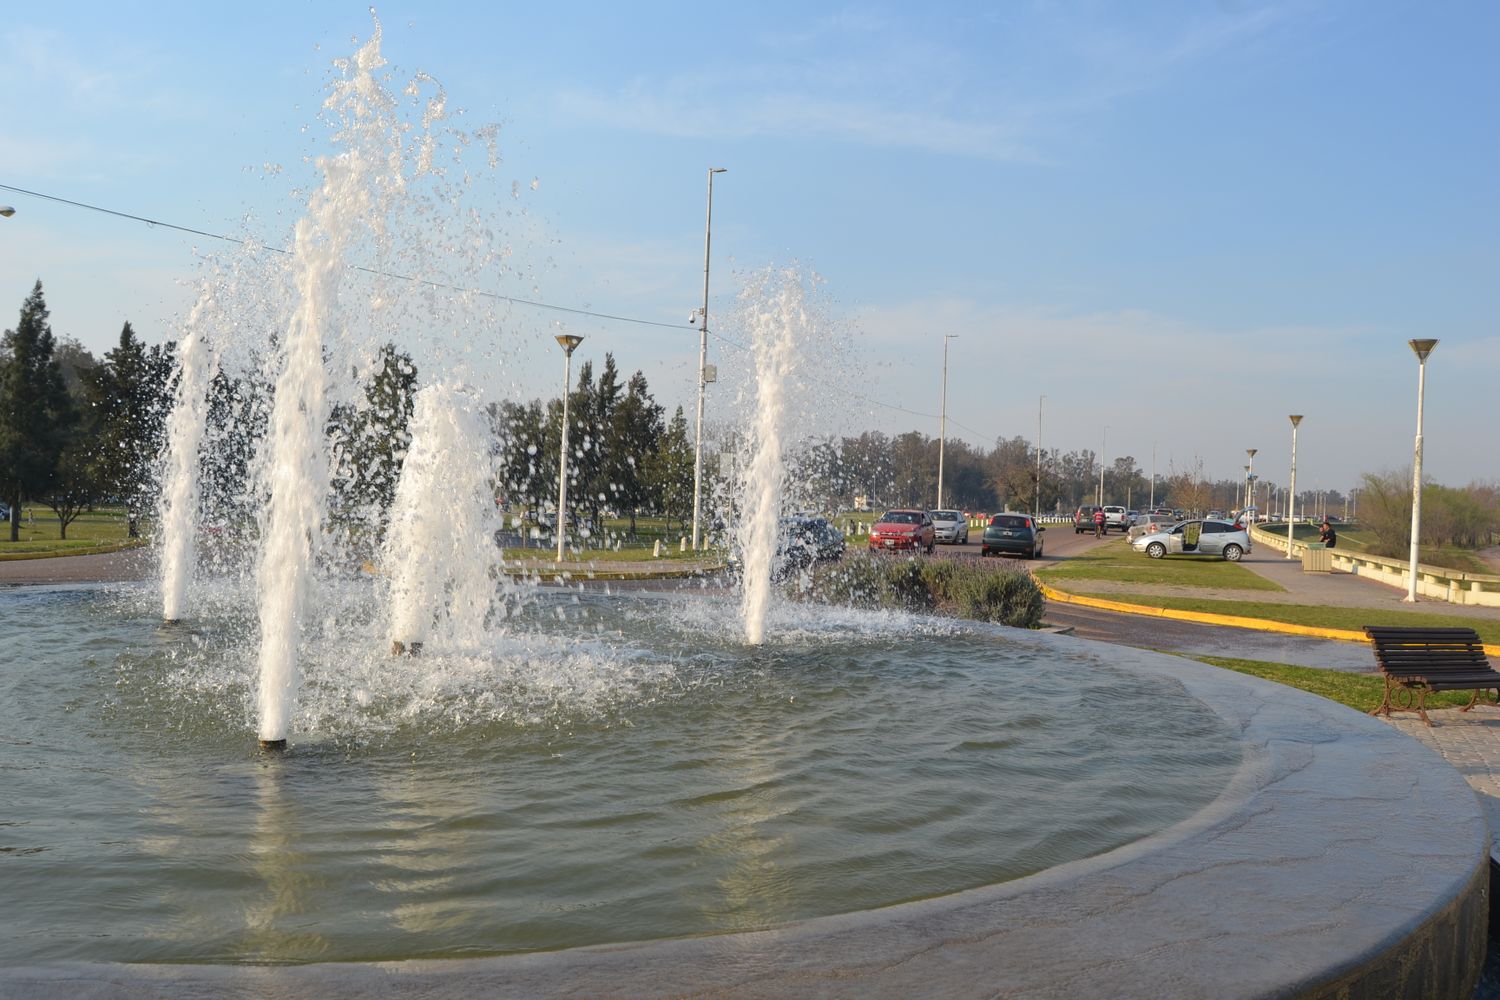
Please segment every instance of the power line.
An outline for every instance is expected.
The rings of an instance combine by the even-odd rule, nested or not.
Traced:
[[[427,287],[483,297],[512,304],[598,319],[677,330],[694,329],[688,326],[600,312],[514,297],[474,288],[469,288],[410,275],[394,273],[360,265],[349,265],[350,269],[377,276],[406,281]],[[0,189],[145,224],[153,228],[163,228],[245,247],[251,247],[289,256],[290,250],[245,238],[237,238],[5,184],[0,184]],[[937,415],[914,410],[872,398],[837,384],[808,375],[808,380],[874,406],[928,419],[939,419]],[[749,354],[753,349],[715,332],[711,336],[723,343]],[[983,439],[986,435],[949,417],[951,423]]]
[[[513,304],[606,320],[679,330],[693,328],[688,326],[604,313],[514,297],[475,288],[468,288],[415,276],[395,273],[359,265],[350,265],[350,269],[378,276],[407,281],[427,287],[483,297]],[[245,247],[252,247],[290,256],[291,250],[242,238],[237,238],[162,221],[0,183],[0,190],[5,190],[143,223],[154,228],[159,227],[217,240]]]

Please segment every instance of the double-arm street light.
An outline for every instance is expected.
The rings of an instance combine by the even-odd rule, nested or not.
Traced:
[[[1246,448],[1247,453],[1248,463],[1246,470],[1246,500],[1243,506],[1247,509],[1254,506],[1253,487],[1254,480],[1253,469],[1253,461],[1254,457],[1257,453],[1258,449],[1254,448]]]
[[[556,335],[555,339],[565,352],[565,371],[559,463],[559,494],[555,528],[557,539],[556,561],[560,563],[564,558],[566,514],[568,438],[571,355],[583,338],[577,335]]]
[[[1419,372],[1417,402],[1417,419],[1414,449],[1413,494],[1408,590],[1405,602],[1415,602],[1417,598],[1420,519],[1421,513],[1423,430],[1422,432],[1425,383],[1425,361],[1438,343],[1437,339],[1413,339],[1408,342],[1419,362]]]
[[[711,168],[707,172],[707,207],[705,231],[705,254],[702,308],[693,317],[698,321],[700,336],[700,356],[698,372],[698,389],[696,415],[692,533],[692,546],[695,551],[700,547],[702,480],[702,443],[705,391],[708,378],[707,351],[710,248],[714,174],[726,172],[727,168]]]
[[[1292,559],[1292,546],[1295,515],[1296,455],[1296,449],[1297,429],[1304,415],[1289,415],[1292,427],[1290,477],[1287,498],[1287,540],[1286,559]]]
[[[944,339],[943,366],[940,417],[940,439],[939,462],[937,490],[937,509],[943,509],[944,460],[946,417],[946,392],[948,361],[948,347],[950,339],[956,339],[959,335],[945,334]]]

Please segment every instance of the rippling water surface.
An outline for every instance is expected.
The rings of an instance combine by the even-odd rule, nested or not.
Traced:
[[[477,642],[394,660],[375,625],[370,590],[351,584],[309,625],[304,687],[287,753],[263,754],[254,749],[255,624],[251,601],[231,590],[194,596],[206,615],[188,631],[159,631],[154,592],[25,588],[0,593],[0,613],[23,628],[0,675],[0,746],[4,746],[6,807],[0,815],[0,961],[94,960],[246,963],[458,957],[766,927],[818,915],[866,909],[1010,879],[1126,844],[1187,817],[1218,794],[1240,755],[1217,716],[1170,685],[1139,680],[1083,645],[999,634],[929,618],[781,607],[762,646],[746,647],[728,602],[543,594],[517,604]]]

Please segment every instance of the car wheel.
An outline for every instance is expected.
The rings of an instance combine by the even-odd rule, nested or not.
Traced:
[[[1237,545],[1231,544],[1225,547],[1223,555],[1225,559],[1232,562],[1236,562],[1240,560],[1243,554],[1241,547]]]
[[[1164,557],[1166,553],[1165,545],[1160,542],[1154,542],[1147,545],[1146,554],[1153,559],[1160,559]]]

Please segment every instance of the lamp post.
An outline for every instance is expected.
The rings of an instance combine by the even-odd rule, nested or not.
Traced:
[[[1253,469],[1253,460],[1259,449],[1253,448],[1246,449],[1249,464],[1246,469],[1246,480],[1247,484],[1246,493],[1246,502],[1244,506],[1248,508],[1254,505],[1253,498],[1253,485],[1254,480]]]
[[[1288,488],[1286,509],[1287,513],[1287,548],[1285,556],[1288,560],[1292,558],[1292,546],[1295,515],[1296,452],[1297,429],[1304,415],[1289,415],[1292,428],[1291,447],[1290,481]]]
[[[1040,517],[1040,492],[1042,468],[1042,453],[1041,448],[1043,404],[1046,395],[1042,393],[1039,397],[1038,410],[1038,427],[1036,441],[1036,470],[1034,484],[1034,516]]]
[[[1152,457],[1152,467],[1149,508],[1153,510],[1156,506],[1155,501],[1156,471],[1156,462],[1157,442],[1153,442]]]
[[[692,544],[695,552],[700,546],[702,475],[702,438],[705,392],[707,381],[707,348],[709,277],[713,184],[714,174],[726,172],[727,168],[710,168],[707,173],[707,208],[705,230],[705,250],[703,304],[701,310],[696,310],[694,318],[699,322],[700,342],[700,356],[698,370],[698,390],[696,412]]]
[[[958,335],[944,334],[943,368],[940,415],[940,438],[939,463],[937,489],[937,509],[943,509],[944,458],[945,444],[946,409],[946,390],[948,363],[948,344],[951,339],[956,339]]]
[[[1417,401],[1417,418],[1414,448],[1413,495],[1408,590],[1405,602],[1417,602],[1417,582],[1421,504],[1423,434],[1422,429],[1425,382],[1425,361],[1438,343],[1437,339],[1413,339],[1408,342],[1419,362],[1419,371]]]
[[[1100,458],[1100,467],[1098,493],[1098,498],[1097,502],[1099,506],[1103,506],[1104,492],[1104,473],[1105,453],[1107,450],[1107,438],[1108,424],[1104,427]]]
[[[566,513],[568,434],[570,373],[571,355],[583,338],[577,335],[560,335],[554,337],[565,353],[565,371],[561,435],[559,462],[559,496],[555,529],[557,536],[557,546],[556,561],[561,562],[564,556]]]

